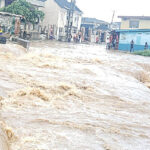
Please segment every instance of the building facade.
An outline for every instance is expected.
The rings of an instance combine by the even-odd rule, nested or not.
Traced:
[[[130,51],[130,44],[133,39],[134,43],[134,51],[143,50],[145,49],[145,45],[147,42],[149,46],[150,44],[150,16],[120,16],[118,17],[122,19],[120,30],[116,30],[117,35],[119,35],[119,44],[118,48],[119,50]]]
[[[130,51],[130,44],[133,39],[134,43],[134,49],[135,51],[140,50],[144,50],[145,48],[145,43],[147,42],[150,47],[150,29],[134,29],[132,30],[120,30],[116,31],[119,32],[120,36],[119,41],[119,45],[118,49],[121,50],[126,51]]]
[[[42,28],[43,28],[49,32],[52,30],[53,30],[54,37],[58,40],[59,39],[65,38],[67,30],[68,22],[68,15],[71,5],[67,0],[48,0],[46,1],[45,2],[45,7],[41,10],[45,13],[45,17],[42,23]],[[81,24],[82,12],[77,6],[75,6],[74,15],[73,14],[72,34],[76,34],[80,29]]]
[[[120,16],[118,17],[122,19],[121,24],[120,30],[121,29],[150,29],[150,16]]]

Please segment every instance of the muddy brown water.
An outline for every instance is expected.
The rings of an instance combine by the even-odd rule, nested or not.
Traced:
[[[22,47],[14,44],[0,45],[0,123],[1,127],[0,132],[0,150],[78,150],[141,150],[150,150],[150,91],[149,87],[150,79],[150,58],[138,56],[112,51],[106,51],[104,46],[96,45],[72,44],[44,41],[46,42],[35,42],[31,44],[30,50],[27,54]]]

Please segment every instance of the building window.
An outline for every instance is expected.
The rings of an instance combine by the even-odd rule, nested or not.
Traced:
[[[139,28],[139,21],[137,21],[131,20],[130,23],[130,28]]]
[[[63,32],[63,28],[59,28],[59,32],[62,33]]]

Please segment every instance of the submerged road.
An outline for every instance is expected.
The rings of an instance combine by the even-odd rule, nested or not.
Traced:
[[[14,44],[0,45],[0,107],[0,123],[1,127],[0,132],[0,150],[33,150],[134,150],[150,150],[150,90],[148,86],[150,82],[150,58],[112,51],[106,51],[104,46],[96,45],[78,45],[65,43],[49,42],[36,42],[31,44],[30,50],[27,54],[23,48]]]

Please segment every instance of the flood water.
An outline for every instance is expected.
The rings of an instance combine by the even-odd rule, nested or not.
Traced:
[[[44,42],[36,42],[31,44],[30,51],[26,52],[24,48],[14,44],[0,45],[0,126],[0,150],[150,150],[150,62],[150,58],[112,51],[106,51],[104,45],[96,45],[72,44],[46,41]]]

